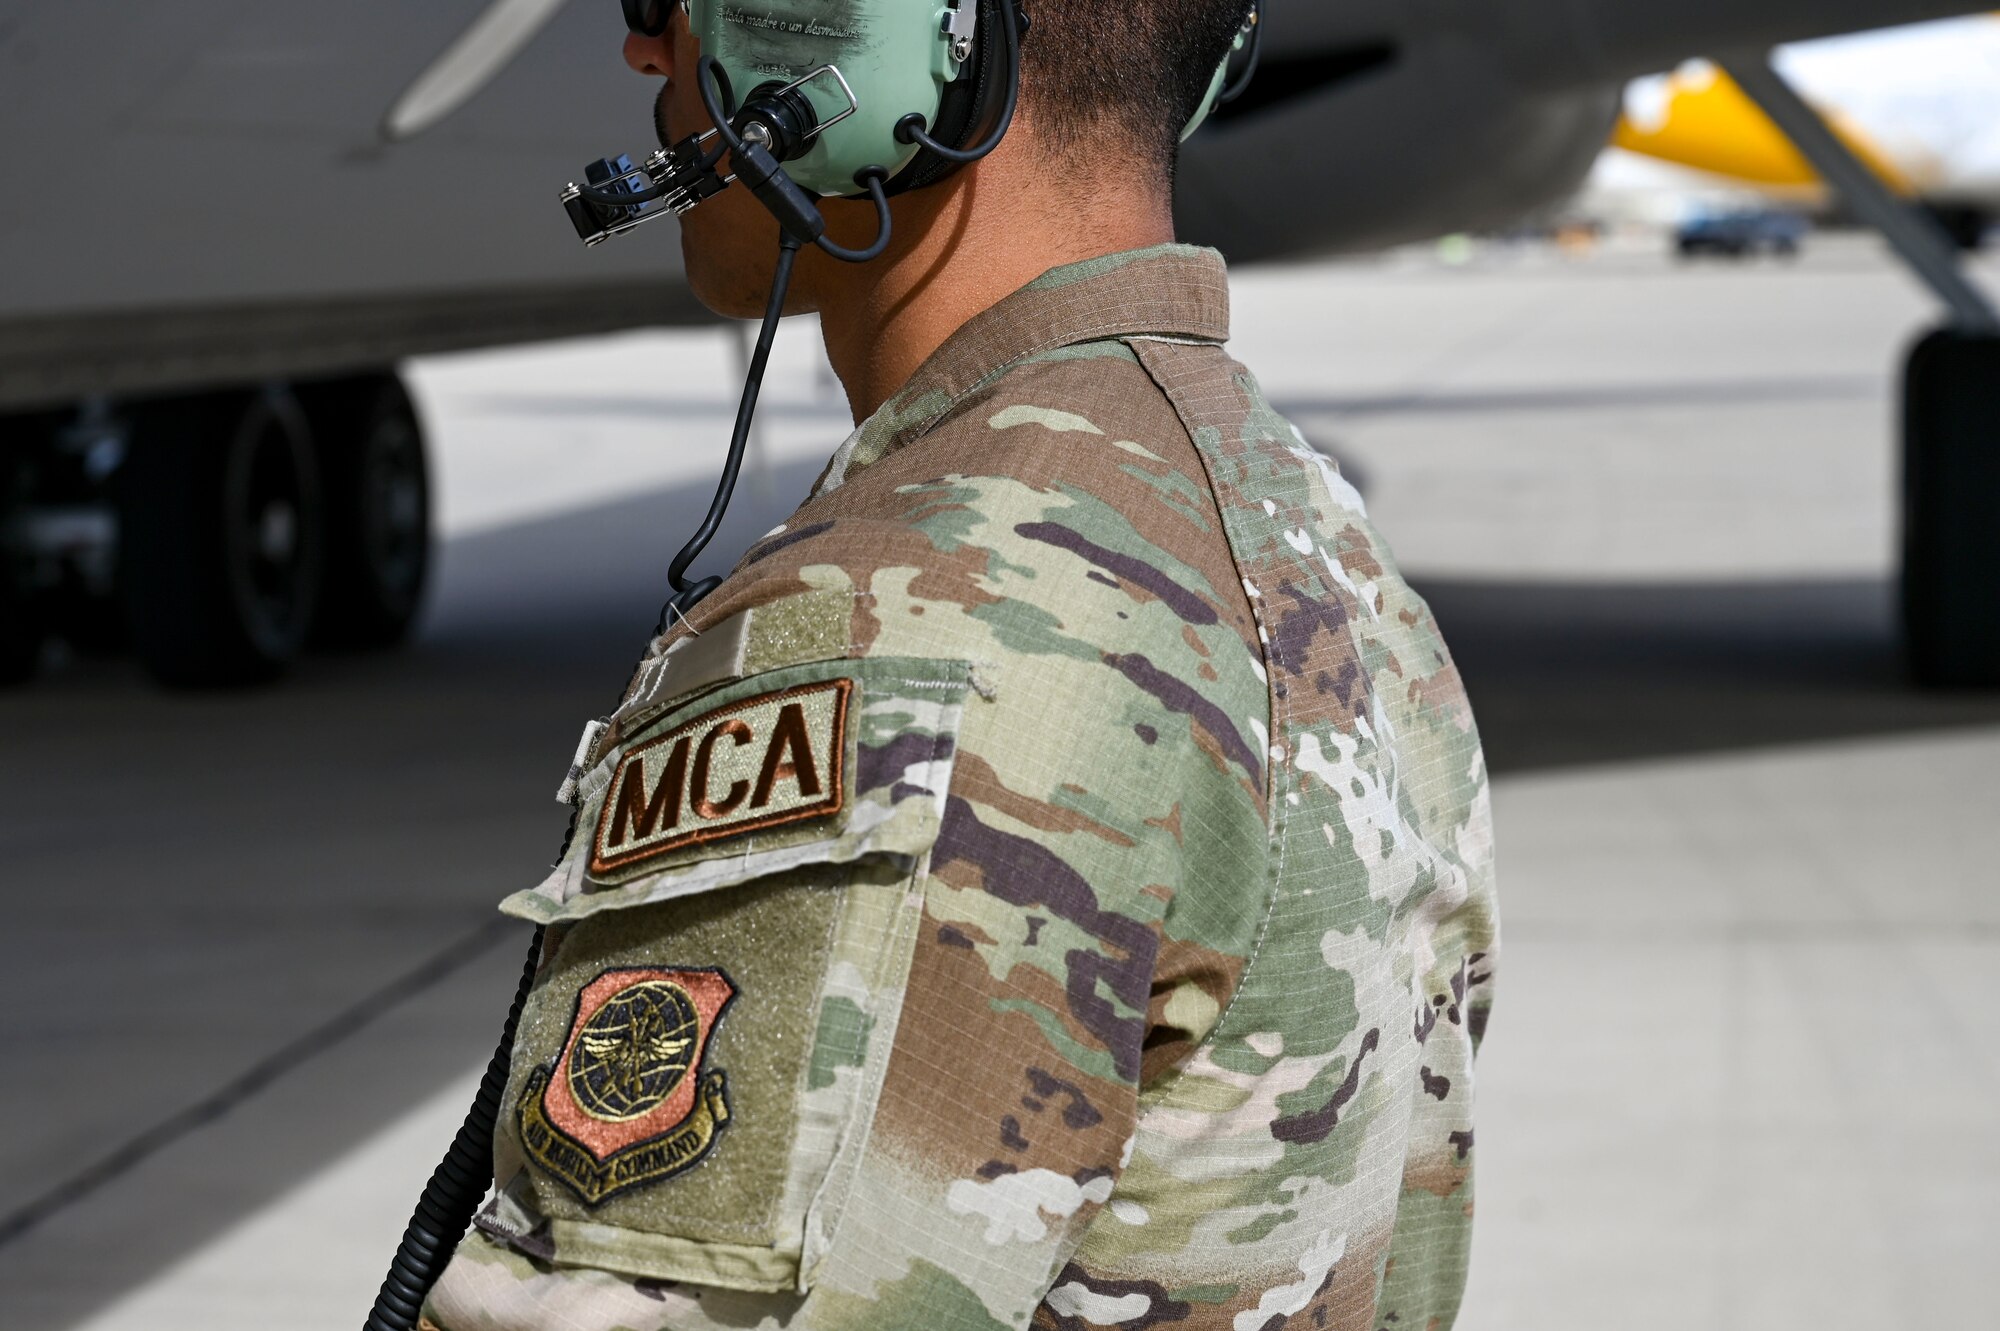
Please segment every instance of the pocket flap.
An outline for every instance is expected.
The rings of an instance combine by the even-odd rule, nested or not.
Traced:
[[[683,702],[622,739],[579,781],[576,831],[561,861],[543,883],[502,902],[507,914],[547,924],[717,890],[811,864],[846,864],[871,856],[917,858],[930,848],[938,833],[972,667],[968,663],[907,657],[825,662],[786,668],[740,680]]]

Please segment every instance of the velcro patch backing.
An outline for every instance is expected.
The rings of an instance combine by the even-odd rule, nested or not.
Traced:
[[[623,870],[689,845],[712,842],[792,822],[837,815],[845,805],[844,762],[851,681],[843,678],[811,683],[734,702],[702,714],[625,754],[616,767],[598,823],[590,866],[593,875]]]

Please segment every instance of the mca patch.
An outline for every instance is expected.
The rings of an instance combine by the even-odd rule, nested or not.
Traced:
[[[842,809],[845,730],[852,680],[836,679],[765,694],[718,707],[625,754],[615,772],[598,822],[590,865],[593,876],[623,870],[678,849],[798,821],[835,815]]]
[[[706,1047],[718,1021],[737,991],[721,969],[671,970],[636,968],[607,971],[581,989],[568,1039],[553,1069],[536,1069],[523,1090],[518,1114],[522,1141],[528,1156],[593,1207],[616,1194],[684,1172],[705,1157],[730,1115],[724,1070],[701,1070]]]

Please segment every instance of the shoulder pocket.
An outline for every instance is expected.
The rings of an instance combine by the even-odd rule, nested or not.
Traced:
[[[926,851],[937,834],[971,667],[965,663],[893,658],[836,662],[781,669],[713,690],[670,710],[610,750],[580,779],[577,833],[562,861],[540,886],[504,901],[503,911],[545,924],[585,917],[609,906],[636,906],[743,882],[805,864],[848,863],[866,856],[912,856]]]
[[[971,676],[965,663],[873,658],[794,667],[737,681],[683,702],[623,739],[582,777],[574,844],[546,882],[505,902],[507,912],[552,925],[547,959],[523,1016],[495,1151],[502,1194],[480,1217],[481,1228],[535,1258],[638,1276],[758,1291],[805,1290],[838,1222],[852,1170],[863,1152],[898,1019],[919,919],[929,851],[938,834]]]

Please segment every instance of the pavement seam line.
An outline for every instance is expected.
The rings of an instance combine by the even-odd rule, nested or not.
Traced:
[[[139,1132],[84,1169],[63,1180],[0,1219],[0,1248],[7,1246],[177,1142],[222,1119],[285,1076],[364,1030],[385,1014],[440,983],[522,929],[520,923],[504,917],[488,920],[338,1013],[277,1049],[208,1095]]]

